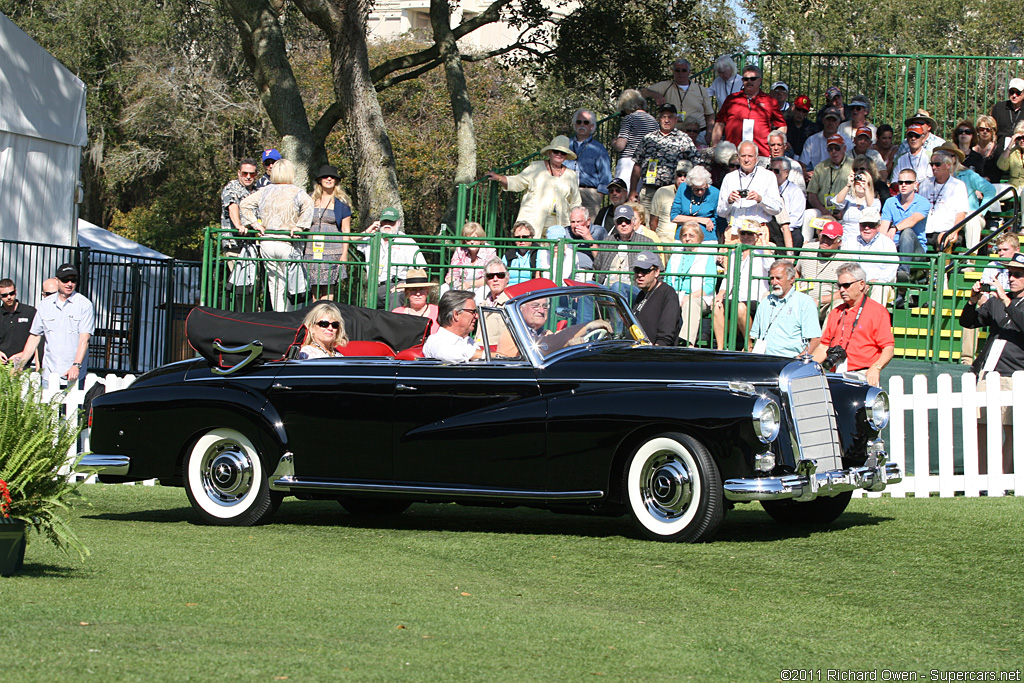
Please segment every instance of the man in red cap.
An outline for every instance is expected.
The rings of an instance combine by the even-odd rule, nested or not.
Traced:
[[[913,170],[918,182],[933,175],[929,165],[930,155],[925,146],[925,136],[927,132],[923,124],[912,124],[907,127],[904,144],[908,145],[910,151],[901,155],[898,150],[890,182],[895,182],[902,170]]]
[[[852,158],[847,155],[846,140],[836,132],[826,140],[828,157],[817,165],[814,169],[807,187],[807,198],[810,209],[814,209],[820,216],[831,217],[840,211],[833,201],[836,194],[845,187],[852,172]]]
[[[877,171],[876,178],[886,179],[887,169],[885,161],[879,152],[872,147],[872,140],[873,134],[870,128],[864,126],[854,130],[852,156],[855,157],[863,155],[867,157],[874,165]]]
[[[932,152],[946,141],[932,132],[936,127],[936,122],[925,109],[918,109],[916,113],[905,120],[905,130],[909,131],[912,126],[919,125],[919,130],[922,137],[921,143],[928,159]],[[901,143],[895,154],[897,162],[902,155],[909,153],[912,149],[909,137]],[[918,180],[923,180],[922,174],[918,171]]]
[[[808,138],[818,132],[821,128],[807,116],[811,108],[811,102],[809,96],[801,95],[796,97],[787,117],[787,137],[790,148],[795,156],[799,157],[803,150],[805,142]]]
[[[811,221],[811,225],[819,235],[818,240],[804,244],[804,248],[823,250],[820,254],[814,255],[809,252],[797,262],[796,266],[801,279],[807,281],[811,288],[805,292],[818,304],[819,320],[823,322],[829,311],[842,300],[835,285],[838,267],[845,262],[837,257],[843,241],[843,227],[839,222],[823,218],[818,218]]]
[[[804,145],[803,151],[799,158],[806,171],[812,171],[819,164],[828,158],[827,148],[828,140],[831,136],[838,135],[842,138],[846,146],[846,151],[852,150],[853,141],[839,131],[841,116],[840,112],[832,107],[824,112],[822,131],[808,138]]]
[[[787,123],[779,109],[775,98],[761,91],[762,75],[760,68],[754,65],[747,65],[742,72],[742,89],[726,98],[718,113],[712,134],[711,147],[724,139],[738,146],[742,141],[753,141],[758,147],[758,154],[769,158],[770,152],[767,143],[767,134],[776,128],[786,133]]]

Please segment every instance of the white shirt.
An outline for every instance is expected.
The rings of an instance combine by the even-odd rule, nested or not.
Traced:
[[[921,183],[924,179],[932,177],[932,173],[930,165],[931,153],[923,147],[916,156],[908,153],[898,157],[894,165],[893,172],[890,178],[890,183],[895,182],[898,178],[900,172],[904,170],[913,170],[917,175],[917,180]]]
[[[881,252],[893,254],[895,256],[865,256],[870,261],[858,260],[866,275],[867,280],[874,283],[895,281],[899,262],[896,245],[891,239],[878,232],[870,242],[865,242],[859,233],[858,228],[858,234],[853,240],[844,235],[842,247],[843,252]]]
[[[724,218],[737,217],[746,217],[765,224],[782,211],[783,204],[774,173],[756,165],[751,174],[744,174],[741,169],[728,173],[723,180],[720,190],[717,213]],[[763,199],[759,204],[751,199],[742,198],[731,204],[727,200],[732,191],[736,191],[741,189],[752,190],[758,193]]]
[[[805,141],[802,154],[800,155],[799,160],[807,169],[814,169],[815,166],[829,158],[827,147],[827,141],[824,132],[820,132],[811,136]],[[847,154],[851,154],[853,147],[853,142],[848,136],[840,132],[839,135],[845,140]]]
[[[477,348],[475,342],[469,337],[460,337],[446,328],[441,327],[436,333],[429,336],[423,348],[423,353],[425,357],[438,359],[450,363],[459,363],[471,360]]]
[[[855,136],[855,128],[852,121],[846,121],[841,123],[839,129],[840,134],[845,136],[852,140]],[[864,126],[871,130],[871,138],[873,144],[876,140],[876,126],[867,122]]]
[[[869,208],[863,201],[863,199],[853,198],[848,193],[847,197],[839,206],[845,209],[842,219],[842,223],[844,231],[844,241],[848,239],[852,240],[860,237],[860,218],[863,211]],[[881,210],[881,204],[877,197],[870,206],[880,212]]]
[[[804,222],[804,213],[806,209],[806,195],[798,186],[787,179],[780,188],[780,193],[785,203],[785,207],[784,211],[788,216],[789,226],[790,230],[797,231],[802,230]],[[781,213],[777,219],[781,223],[783,217]]]
[[[950,175],[946,183],[937,183],[932,176],[919,183],[918,193],[932,205],[926,220],[926,234],[945,232],[954,226],[956,213],[969,212],[969,201],[967,188],[964,182]]]

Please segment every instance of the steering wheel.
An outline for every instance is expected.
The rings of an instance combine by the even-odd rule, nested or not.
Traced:
[[[607,338],[613,331],[611,324],[603,320],[595,320],[588,323],[567,342],[567,345],[575,345],[597,341]]]

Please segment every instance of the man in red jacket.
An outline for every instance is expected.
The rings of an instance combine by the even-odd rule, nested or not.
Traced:
[[[754,65],[747,65],[742,72],[743,89],[727,97],[717,116],[712,135],[711,146],[717,145],[722,138],[736,145],[745,140],[753,141],[757,144],[760,156],[771,157],[767,142],[768,133],[775,129],[786,133],[787,125],[775,98],[761,91],[762,75],[760,68]]]

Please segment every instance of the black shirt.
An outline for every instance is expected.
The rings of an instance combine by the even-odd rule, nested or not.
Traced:
[[[993,340],[999,339],[1006,341],[994,370],[1005,376],[1009,376],[1013,371],[1024,370],[1024,295],[1011,299],[1011,304],[1007,307],[997,296],[991,296],[986,302],[978,306],[969,302],[965,303],[960,318],[960,325],[965,328],[974,328],[987,327],[989,331],[989,340],[979,366],[983,366],[992,348]]]
[[[681,311],[677,292],[671,286],[659,281],[659,285],[649,292],[643,290],[637,295],[633,310],[640,325],[648,337],[655,345],[666,346],[675,346],[678,342],[678,335],[681,325]]]
[[[8,357],[21,352],[27,342],[31,325],[36,313],[36,308],[17,302],[14,310],[10,311],[4,306],[0,305],[0,351]]]

